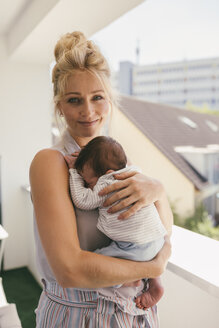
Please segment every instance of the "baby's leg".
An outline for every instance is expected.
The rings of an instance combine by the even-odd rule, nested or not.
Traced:
[[[164,293],[164,289],[161,283],[161,279],[159,277],[154,279],[149,279],[147,282],[147,288],[143,290],[142,294],[137,297],[136,297],[135,301],[138,308],[145,309],[149,308],[158,303],[159,299],[160,300]],[[161,239],[156,240],[144,245],[142,251],[142,255],[144,256],[144,260],[149,261],[154,258],[163,246],[164,242],[164,238],[159,238]]]
[[[164,293],[164,289],[161,283],[161,280],[159,276],[158,278],[150,279],[148,281],[148,288],[140,295],[135,299],[136,305],[138,308],[142,309],[146,309],[151,307],[159,302]]]
[[[108,256],[120,258],[125,259],[134,260],[139,257],[141,253],[141,249],[137,248],[135,244],[128,242],[126,242],[112,241],[108,246],[100,249],[96,249],[95,252],[96,253]],[[138,253],[136,255],[136,249]]]

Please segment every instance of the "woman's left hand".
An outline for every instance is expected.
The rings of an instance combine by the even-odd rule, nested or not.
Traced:
[[[129,207],[128,209],[119,215],[118,219],[126,219],[143,207],[152,203],[156,202],[161,196],[164,191],[162,184],[158,181],[154,179],[147,177],[140,173],[136,172],[125,172],[127,173],[115,174],[114,177],[119,181],[103,189],[103,190],[98,194],[102,196],[117,191],[104,202],[104,206],[109,206],[117,202],[117,204],[109,208],[108,212],[113,213],[117,212],[125,208]]]

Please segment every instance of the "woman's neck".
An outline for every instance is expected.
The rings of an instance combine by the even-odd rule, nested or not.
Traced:
[[[91,140],[97,136],[87,137],[82,137],[74,136],[69,132],[72,137],[78,145],[81,149],[82,148]]]

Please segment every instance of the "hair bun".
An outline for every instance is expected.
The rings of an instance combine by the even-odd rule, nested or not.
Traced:
[[[54,96],[55,103],[57,104],[63,96],[65,91],[68,78],[71,74],[75,74],[75,70],[88,71],[92,73],[98,77],[106,90],[107,96],[110,99],[115,103],[116,99],[113,94],[113,90],[110,84],[110,70],[107,62],[105,58],[101,52],[99,48],[92,40],[88,40],[82,32],[77,31],[72,33],[68,33],[62,36],[58,41],[55,47],[54,53],[56,61],[56,63],[53,68],[52,77]]]
[[[82,48],[87,45],[86,44],[87,40],[85,36],[82,32],[78,31],[76,31],[72,33],[68,33],[61,37],[59,41],[57,43],[54,52],[54,53],[56,61],[58,63],[62,56],[65,56],[66,53],[73,50],[73,49],[76,50],[76,48]]]

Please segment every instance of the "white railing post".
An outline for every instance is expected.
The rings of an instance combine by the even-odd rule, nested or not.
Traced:
[[[1,267],[3,255],[5,244],[6,238],[8,238],[8,234],[2,226],[1,224],[0,226],[0,239],[1,243],[0,250],[0,270],[1,272]]]

